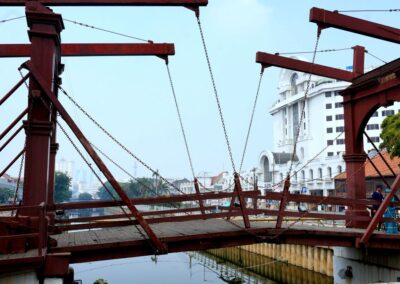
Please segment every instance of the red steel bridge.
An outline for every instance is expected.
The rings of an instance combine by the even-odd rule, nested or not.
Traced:
[[[2,151],[24,129],[26,138],[24,149],[1,171],[0,177],[19,159],[24,158],[23,197],[21,203],[0,206],[0,272],[6,272],[27,269],[36,269],[42,277],[65,277],[68,273],[69,264],[90,261],[240,245],[265,242],[400,250],[400,236],[374,231],[400,186],[400,177],[396,177],[390,192],[372,219],[366,209],[377,202],[367,199],[363,165],[367,157],[363,149],[363,130],[371,115],[379,108],[400,100],[400,58],[364,74],[364,46],[354,46],[353,72],[347,71],[262,52],[257,52],[256,61],[263,69],[275,66],[351,82],[350,86],[342,92],[345,118],[346,152],[344,156],[347,170],[346,197],[328,197],[295,195],[290,193],[290,172],[282,184],[283,191],[261,194],[256,186],[246,191],[242,189],[240,176],[235,170],[233,190],[220,192],[205,191],[194,176],[195,194],[171,194],[146,198],[130,199],[101,158],[100,151],[85,136],[58,98],[61,88],[62,60],[63,56],[157,56],[166,60],[175,53],[173,44],[161,44],[150,42],[139,44],[62,44],[60,35],[64,27],[62,16],[53,12],[48,6],[182,6],[194,11],[201,29],[199,8],[208,4],[208,0],[43,0],[37,1],[15,0],[0,0],[0,6],[25,6],[30,44],[0,44],[0,57],[25,57],[29,59],[19,68],[26,73],[0,100],[0,106],[20,88],[27,85],[27,107],[0,135]],[[54,191],[55,160],[58,147],[56,133],[60,130],[65,131],[57,121],[64,121],[117,194],[117,198],[106,201],[95,200],[84,202],[54,203]],[[396,43],[400,42],[400,29],[313,7],[310,12],[310,21],[318,24],[318,39],[323,29],[332,27]],[[114,208],[113,212],[102,216],[60,218],[57,213],[72,210],[86,210],[91,208]],[[321,204],[347,206],[346,213],[320,212],[312,209]],[[231,199],[231,205],[216,211],[204,201]],[[167,209],[149,211],[139,210],[137,205],[157,205],[169,203],[173,205]],[[277,209],[259,208],[260,200],[277,202]],[[294,210],[290,204],[309,203],[307,211]],[[188,208],[178,205],[196,201],[199,206]]]

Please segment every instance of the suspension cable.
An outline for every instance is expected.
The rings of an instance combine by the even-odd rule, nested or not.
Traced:
[[[98,180],[106,190],[110,196],[114,201],[118,201],[114,195],[108,187],[101,179],[99,175],[94,169],[92,165],[88,160],[83,154],[76,144],[68,134],[65,129],[57,119],[57,125],[59,126],[63,133],[77,152],[79,155],[84,161]],[[149,245],[154,249],[153,245],[147,240],[147,238],[145,235],[138,227],[134,222],[134,221],[129,213],[124,209],[122,205],[119,205],[119,206],[123,213],[132,223],[136,230],[137,230],[144,240],[148,241]]]
[[[59,84],[58,87],[65,96],[90,120],[104,133],[121,148],[133,158],[136,160],[155,175],[159,176],[162,180],[173,188],[180,192],[180,190],[173,184],[164,177],[158,173],[142,160],[132,152],[118,140],[112,135],[102,126],[87,112],[63,89]]]
[[[201,23],[200,18],[197,14],[196,16],[198,25],[204,50],[209,72],[213,87],[213,89],[219,113],[220,119],[223,129],[226,143],[233,171],[234,172],[236,172],[236,169],[232,153],[231,146],[229,140],[227,131],[223,116],[222,109],[217,90],[215,80],[213,73],[211,64],[205,39]]]
[[[305,92],[304,92],[302,109],[299,123],[297,127],[296,135],[294,140],[293,151],[290,166],[287,175],[290,176],[295,158],[296,156],[297,145],[300,133],[300,131],[302,127],[303,120],[305,116],[305,107],[308,95],[310,88],[312,75],[313,74],[309,73],[309,77],[307,81],[306,88]],[[315,42],[314,52],[312,60],[312,64],[316,63],[315,62],[316,55],[316,51],[318,47],[320,36],[319,30],[317,33],[316,44]]]
[[[385,64],[388,62],[378,57],[367,50],[365,50],[365,53],[378,60]]]
[[[250,120],[248,129],[245,142],[244,148],[242,154],[239,170],[239,174],[241,172],[245,156],[247,148],[249,138],[253,122],[255,112],[259,95],[264,71],[264,68],[262,67],[260,74],[258,85],[254,102]]]
[[[4,23],[19,19],[27,17],[25,16],[26,15],[22,16],[11,18],[0,20],[0,23]]]
[[[154,190],[146,184],[141,181],[137,178],[135,177],[131,174],[119,164],[109,156],[106,154],[95,145],[92,143],[90,143],[94,149],[98,151],[101,154],[108,160],[112,163],[122,171],[134,180],[140,184],[147,189],[153,192],[154,194]],[[172,193],[167,187],[167,191],[172,194]],[[183,193],[181,190],[180,192],[183,194]]]
[[[349,13],[366,12],[400,12],[400,9],[373,9],[369,10],[336,10],[333,12],[345,13]]]
[[[350,47],[348,48],[342,48],[332,49],[328,49],[313,51],[306,51],[288,52],[276,52],[275,55],[287,55],[304,54],[313,54],[314,52],[318,53],[335,52],[340,51],[351,50],[352,48]]]
[[[171,75],[169,65],[167,60],[166,62],[166,66],[170,84],[172,93],[173,95],[175,105],[179,121],[182,134],[184,141],[187,154],[193,178],[196,178],[191,156],[185,131],[178,103],[175,90],[173,81]]]
[[[77,25],[93,29],[112,34],[117,35],[128,38],[133,39],[140,41],[151,43],[152,43],[152,41],[137,37],[122,33],[102,28],[76,21],[63,18],[63,20]]]

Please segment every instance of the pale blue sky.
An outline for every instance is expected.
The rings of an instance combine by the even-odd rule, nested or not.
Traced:
[[[261,67],[254,62],[256,51],[276,52],[313,50],[316,38],[316,25],[308,21],[309,9],[314,6],[332,10],[365,9],[387,9],[400,8],[396,0],[366,1],[288,1],[246,0],[209,0],[209,5],[201,9],[201,17],[235,161],[239,164]],[[63,58],[66,67],[63,76],[63,87],[90,113],[144,161],[167,177],[191,177],[190,171],[178,122],[164,62],[156,57],[94,57],[88,58]],[[170,65],[191,151],[196,174],[206,171],[216,173],[222,170],[231,170],[230,164],[194,13],[182,7],[162,8],[125,7],[81,8],[68,8],[54,7],[54,11],[61,13],[65,18],[155,41],[176,43],[176,55],[170,58]],[[272,147],[271,118],[267,111],[277,98],[276,90],[279,68],[270,68],[265,73],[245,161],[244,168],[249,169],[257,165],[260,152],[264,149]],[[344,48],[362,44],[372,53],[387,61],[398,58],[399,45],[333,29],[323,31],[318,49]],[[67,108],[90,139],[133,173],[134,161],[126,155],[95,129],[92,124],[60,94]],[[129,39],[81,27],[65,21],[66,28],[62,33],[62,42],[136,42]],[[28,43],[25,20],[21,19],[0,25],[0,43]],[[4,94],[19,78],[17,67],[26,59],[1,59],[0,70],[0,94]],[[26,91],[22,88],[18,95],[0,108],[0,132],[26,105]],[[342,68],[352,64],[352,50],[333,53],[319,53],[316,59],[317,63]],[[351,15],[399,28],[399,13],[377,13],[365,12]],[[77,165],[82,162],[60,132],[59,139],[61,145],[58,157],[77,161]],[[22,138],[0,154],[1,168],[22,148]],[[21,7],[0,7],[0,20],[23,15],[25,10]],[[367,56],[365,66],[380,65],[379,61]],[[138,165],[137,175],[151,175]],[[127,176],[110,166],[119,179]],[[311,54],[303,56],[311,61]],[[17,171],[15,166],[12,173]]]

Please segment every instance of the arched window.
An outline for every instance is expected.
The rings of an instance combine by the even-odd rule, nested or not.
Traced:
[[[297,172],[294,172],[294,181],[297,182],[298,180]]]
[[[294,73],[291,78],[291,87],[292,95],[294,95],[298,93],[297,80],[298,82],[298,74],[296,73]]]
[[[304,155],[304,149],[302,146],[300,149],[300,154],[302,161],[304,158],[305,153]]]
[[[327,174],[330,179],[332,176],[332,171],[331,167],[328,167],[327,170]]]
[[[322,172],[322,168],[319,168],[318,171],[318,178],[321,179],[322,179],[323,175]]]
[[[272,180],[272,173],[269,168],[269,161],[267,157],[264,157],[263,165],[264,181],[265,182],[271,182]]]
[[[309,171],[309,179],[311,182],[314,178],[313,175],[313,171],[311,168]]]
[[[337,168],[338,175],[340,173],[342,173],[342,166],[339,165]]]
[[[303,169],[301,172],[301,176],[303,183],[305,180],[305,172]]]

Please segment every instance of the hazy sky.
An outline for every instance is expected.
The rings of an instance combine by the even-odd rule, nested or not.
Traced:
[[[367,9],[389,9],[400,8],[396,0],[366,1],[325,1],[209,0],[209,5],[201,9],[201,18],[235,162],[239,165],[259,76],[260,66],[254,62],[256,51],[277,52],[314,50],[317,26],[308,21],[309,9],[314,6],[332,10]],[[134,153],[163,175],[169,177],[192,177],[187,158],[164,62],[156,57],[63,58],[66,67],[63,77],[63,87],[93,116]],[[175,43],[176,55],[170,58],[170,66],[173,77],[196,174],[206,171],[215,174],[222,170],[231,170],[230,163],[195,16],[190,10],[180,7],[138,7],[68,8],[54,7],[54,11],[62,14],[64,18],[159,42]],[[258,165],[260,151],[272,147],[271,119],[268,110],[277,99],[276,89],[279,69],[270,67],[265,73],[244,166],[246,170]],[[400,50],[398,45],[334,29],[327,29],[322,32],[319,49],[347,48],[356,45],[364,45],[371,53],[389,61],[397,58]],[[89,139],[133,173],[135,162],[94,127],[61,93],[61,100]],[[65,29],[62,33],[63,43],[108,42],[137,42],[130,39],[86,28],[65,21]],[[26,19],[0,24],[0,43],[28,43]],[[22,88],[13,98],[0,108],[0,132],[26,107],[26,90]],[[19,79],[17,68],[26,58],[1,59],[0,70],[0,94],[5,94]],[[352,64],[352,50],[333,53],[318,53],[316,63],[342,68]],[[399,28],[399,12],[387,13],[362,12],[351,15]],[[74,160],[77,167],[83,162],[59,131],[60,150],[57,157]],[[0,154],[0,164],[3,168],[22,147],[22,136]],[[22,7],[0,7],[0,20],[25,15]],[[366,56],[366,66],[382,64],[374,58]],[[152,175],[138,164],[137,175]],[[111,166],[112,170],[119,179],[127,176]],[[302,56],[311,61],[311,54]],[[16,165],[10,173],[17,174]]]

